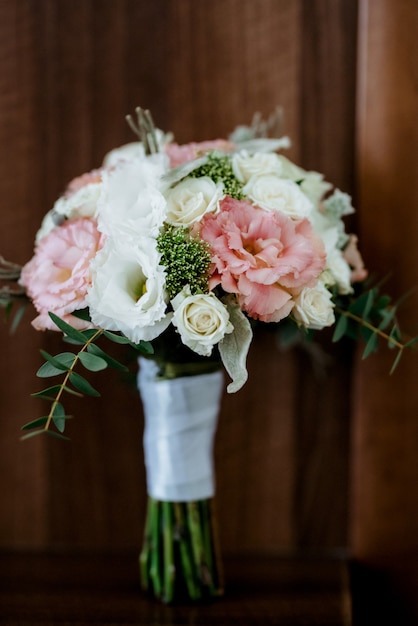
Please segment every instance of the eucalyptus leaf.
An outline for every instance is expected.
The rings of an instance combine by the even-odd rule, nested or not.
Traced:
[[[105,369],[108,367],[108,363],[102,357],[92,354],[88,352],[80,352],[78,356],[80,361],[85,368],[91,371],[100,371]]]
[[[39,399],[43,399],[53,401],[58,393],[62,390],[70,394],[74,395],[78,397],[83,397],[82,394],[65,385],[55,385],[30,395]]]
[[[43,350],[40,350],[41,355],[54,367],[63,371],[68,371],[74,364],[76,360],[76,356],[74,353],[68,352],[61,353],[55,356],[50,355],[50,354]]]
[[[390,371],[390,375],[394,373],[395,370],[398,365],[403,353],[403,350],[399,350],[395,359],[393,363]]]
[[[34,430],[25,434],[22,436],[20,438],[21,441],[26,440],[35,436],[42,435],[42,434],[50,432],[49,430],[41,429],[37,430]]]
[[[95,397],[99,397],[100,393],[83,377],[79,374],[75,372],[71,372],[69,376],[70,381],[76,389],[87,395]]]
[[[69,324],[53,313],[49,311],[49,315],[52,320],[61,331],[69,337],[80,342],[85,343],[85,338],[82,332],[76,329]]]
[[[63,375],[64,371],[61,367],[60,369],[54,367],[51,363],[47,362],[40,367],[36,373],[36,376],[42,378],[48,378],[59,375]]]
[[[343,314],[341,314],[335,326],[334,335],[333,333],[332,341],[335,342],[339,341],[345,334],[347,330],[348,324],[348,318]]]
[[[57,428],[61,433],[64,432],[65,428],[65,421],[66,419],[65,410],[62,404],[58,402],[57,402],[54,408],[52,415],[52,419],[54,423]]]
[[[44,416],[31,421],[25,424],[20,428],[23,430],[28,430],[39,427],[44,426],[47,422],[49,418],[46,416]]]
[[[374,333],[372,333],[369,338],[366,345],[365,349],[363,353],[362,358],[363,359],[367,358],[371,353],[376,351],[378,346],[378,336]]]
[[[122,335],[118,335],[110,331],[104,330],[103,333],[108,339],[116,343],[121,344],[132,344],[132,343],[129,339]]]
[[[87,348],[88,352],[102,358],[111,367],[120,371],[129,371],[127,366],[121,363],[112,357],[107,354],[99,347],[94,344],[90,344]]]

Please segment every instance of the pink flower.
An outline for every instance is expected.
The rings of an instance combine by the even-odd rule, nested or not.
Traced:
[[[351,283],[359,282],[364,281],[367,277],[368,273],[366,269],[361,255],[359,251],[357,246],[358,242],[358,237],[352,233],[349,237],[349,241],[343,252],[343,256],[346,261],[352,269],[350,279]]]
[[[89,218],[80,218],[66,221],[39,241],[33,257],[24,267],[21,275],[20,282],[25,288],[39,314],[32,323],[36,329],[41,330],[49,329],[58,330],[47,313],[51,311],[78,328],[85,328],[89,325],[70,314],[75,310],[86,307],[86,297],[90,279],[89,263],[103,244],[103,236],[97,229],[96,221]]]
[[[211,245],[213,266],[210,287],[220,284],[226,292],[237,294],[239,304],[251,317],[266,322],[278,322],[289,314],[294,306],[293,295],[297,295],[304,287],[315,285],[319,275],[324,268],[326,255],[322,242],[315,234],[308,219],[293,220],[279,211],[267,212],[245,201],[238,201],[227,196],[221,202],[221,210],[217,215],[209,214],[202,219],[200,230],[200,236]]]
[[[65,198],[70,196],[82,188],[89,184],[97,184],[101,182],[102,178],[103,170],[99,169],[95,169],[87,173],[85,173],[71,180],[67,187],[65,191]]]
[[[170,166],[173,168],[187,162],[191,161],[208,152],[214,150],[218,150],[224,152],[230,152],[235,148],[235,144],[224,139],[218,139],[201,142],[181,145],[175,143],[171,143],[165,146],[165,150],[170,160]]]

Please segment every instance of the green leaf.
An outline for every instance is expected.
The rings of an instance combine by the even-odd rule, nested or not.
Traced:
[[[51,364],[54,368],[59,369],[63,371],[68,371],[73,366],[76,359],[76,354],[68,352],[62,353],[55,356],[50,355],[50,354],[43,350],[40,350],[41,355],[45,358],[45,360]]]
[[[63,375],[64,372],[62,368],[59,369],[55,367],[51,364],[51,363],[47,362],[40,367],[36,373],[36,376],[42,378],[47,378],[59,375]]]
[[[103,332],[97,329],[84,329],[86,330],[80,331],[83,336],[83,340],[79,339],[75,339],[68,336],[64,336],[63,339],[66,343],[77,345],[84,345],[88,343],[93,337],[97,336],[97,339]]]
[[[11,324],[10,331],[13,334],[16,330],[21,321],[26,309],[26,305],[22,305],[16,312],[16,313]]]
[[[233,332],[225,335],[219,345],[219,351],[224,366],[233,381],[228,385],[227,390],[230,393],[238,391],[245,383],[248,377],[246,366],[246,359],[252,338],[252,330],[249,322],[233,298],[229,297],[224,300],[229,312],[231,322],[234,328]]]
[[[341,314],[335,326],[334,335],[333,333],[332,341],[335,342],[339,341],[345,334],[348,326],[348,319],[345,315]]]
[[[52,418],[54,423],[57,428],[61,433],[64,432],[65,428],[65,423],[66,417],[64,408],[62,404],[58,402],[55,406],[52,414]]]
[[[118,335],[112,332],[105,330],[104,329],[103,333],[108,339],[116,343],[121,344],[131,344],[132,346],[132,342],[129,339],[122,335]]]
[[[21,436],[20,439],[21,441],[26,440],[35,436],[37,436],[48,432],[50,432],[44,429],[38,429],[40,430],[35,430],[25,434],[26,435]]]
[[[398,365],[402,355],[403,351],[404,350],[399,350],[395,359],[393,363],[390,371],[390,375],[394,373],[395,370]]]
[[[88,307],[83,309],[77,310],[72,312],[72,315],[77,318],[86,321],[91,322],[91,319]]]
[[[404,346],[409,348],[414,346],[418,341],[418,336],[410,340]]]
[[[49,312],[48,314],[52,320],[57,326],[61,331],[69,337],[80,342],[85,343],[85,338],[82,332],[76,329],[69,324],[53,313]]]
[[[49,401],[53,401],[60,390],[63,390],[71,394],[79,397],[83,397],[82,394],[74,390],[67,386],[63,385],[55,385],[30,395],[39,399],[44,399]]]
[[[79,374],[75,372],[71,372],[69,376],[70,381],[76,389],[87,395],[95,397],[99,397],[100,393],[84,378]]]
[[[378,336],[374,333],[372,333],[369,338],[366,345],[365,349],[363,353],[362,358],[363,359],[367,358],[371,353],[376,351],[378,346]]]
[[[142,341],[138,344],[133,344],[136,349],[145,354],[149,355],[154,354],[154,349],[152,343],[147,341]]]
[[[48,417],[44,416],[31,421],[27,423],[21,427],[21,430],[28,430],[39,427],[43,426],[47,423],[48,419]]]
[[[107,364],[111,367],[120,371],[129,371],[128,367],[115,359],[111,357],[107,354],[100,348],[94,344],[90,344],[87,349],[89,353],[93,354],[100,357],[105,360]]]
[[[100,371],[105,369],[108,367],[108,363],[102,357],[92,354],[88,352],[80,352],[78,356],[80,361],[85,368],[91,371]]]
[[[384,330],[392,321],[396,313],[396,307],[392,307],[391,309],[384,309],[379,311],[380,314],[382,318],[382,320],[378,327],[380,330]]]
[[[70,441],[70,438],[59,433],[53,430],[48,429],[43,431],[44,432],[49,436],[59,439],[67,441]]]
[[[363,294],[356,300],[350,305],[348,310],[355,315],[361,317],[366,320],[370,312],[373,305],[374,300],[376,297],[378,292],[376,288],[375,288]]]

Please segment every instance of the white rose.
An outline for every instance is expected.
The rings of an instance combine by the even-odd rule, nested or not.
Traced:
[[[190,295],[190,290],[186,286],[172,301],[174,312],[172,321],[180,334],[183,343],[195,352],[203,356],[210,356],[213,346],[223,339],[224,335],[233,331],[233,327],[229,319],[229,314],[225,305],[212,293],[206,294]]]
[[[335,322],[335,318],[333,309],[334,305],[331,299],[331,294],[321,281],[314,287],[303,289],[301,293],[295,298],[295,305],[292,312],[296,320],[307,328],[318,330],[331,325]]]
[[[313,207],[311,202],[303,193],[297,184],[292,181],[270,174],[252,177],[243,189],[244,193],[258,206],[266,210],[271,211],[278,210],[292,218],[297,219],[308,217],[311,212]]]
[[[160,257],[156,249],[154,240],[149,238],[139,238],[135,245],[128,245],[126,241],[116,242],[110,237],[91,263],[92,283],[87,296],[87,302],[94,325],[109,330],[120,331],[131,340],[137,343],[141,340],[151,340],[161,334],[169,324],[171,315],[166,315],[165,271],[159,264]]]
[[[118,233],[120,237],[140,237],[145,236],[156,237],[164,221],[166,212],[166,202],[160,190],[160,183],[161,177],[166,171],[166,159],[164,155],[154,155],[154,157],[144,160],[135,160],[121,163],[119,167],[107,173],[103,177],[102,193],[98,205],[98,225],[100,230],[108,235]]]
[[[246,149],[232,155],[232,166],[234,174],[239,181],[244,183],[248,182],[252,176],[270,173],[280,175],[282,170],[282,166],[277,154],[273,153],[261,153],[259,152],[251,154],[246,151]]]
[[[187,226],[201,219],[204,214],[216,211],[219,201],[223,195],[223,186],[221,182],[217,184],[210,178],[205,176],[198,178],[189,177],[184,179],[174,187],[169,189],[165,194],[167,205],[167,214],[166,221],[171,224],[177,226]]]

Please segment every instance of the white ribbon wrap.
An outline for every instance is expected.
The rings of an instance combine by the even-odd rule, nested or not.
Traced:
[[[215,485],[213,463],[213,444],[223,387],[223,371],[206,374],[176,378],[169,380],[156,380],[157,366],[154,361],[140,358],[139,362],[138,385],[143,405],[145,421],[144,438],[144,450],[147,479],[147,488],[149,496],[161,501],[184,502],[210,498],[215,494]]]

